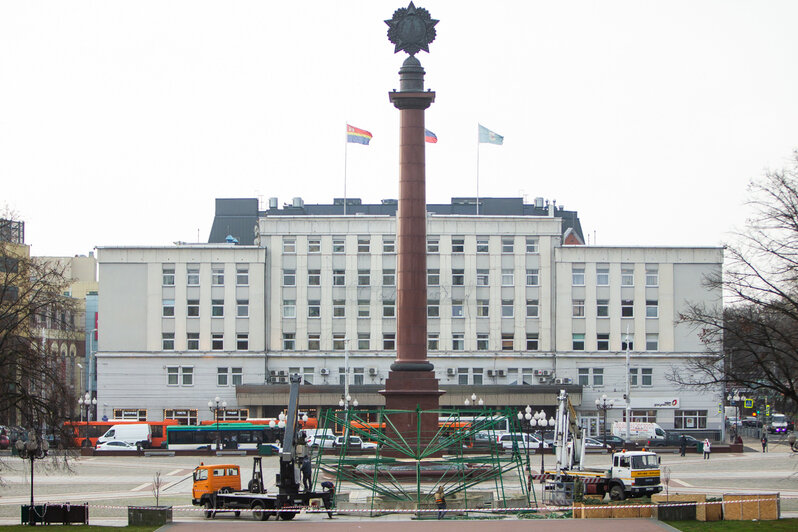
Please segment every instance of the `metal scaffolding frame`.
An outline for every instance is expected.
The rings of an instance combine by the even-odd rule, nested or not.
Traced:
[[[396,507],[396,503],[410,504],[416,508],[433,503],[433,495],[440,485],[444,487],[444,497],[451,501],[455,496],[463,498],[463,508],[469,508],[468,491],[493,492],[493,507],[508,508],[508,492],[522,493],[528,506],[538,502],[533,490],[528,490],[523,467],[529,468],[529,449],[514,441],[512,450],[506,451],[497,444],[497,434],[502,431],[521,432],[514,412],[498,412],[485,409],[421,411],[419,407],[415,411],[379,409],[350,409],[320,411],[318,427],[323,430],[332,429],[335,433],[358,436],[364,441],[376,443],[378,448],[372,452],[350,453],[348,436],[343,439],[343,445],[334,449],[318,448],[314,453],[314,485],[321,475],[335,481],[336,493],[348,487],[358,487],[370,492],[371,509],[376,510],[374,501],[382,499],[386,507]],[[410,441],[397,428],[394,417],[414,414],[419,426]],[[422,415],[435,415],[439,420],[434,434],[424,434],[420,431]]]

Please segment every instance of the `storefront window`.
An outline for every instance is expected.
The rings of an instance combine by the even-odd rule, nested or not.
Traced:
[[[198,419],[197,415],[198,411],[195,409],[164,409],[164,419],[176,419],[180,425],[196,425]]]
[[[676,429],[706,429],[707,414],[707,410],[675,410],[674,427]]]

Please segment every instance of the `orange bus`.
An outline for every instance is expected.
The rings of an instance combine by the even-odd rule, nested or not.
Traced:
[[[72,438],[72,446],[77,447],[94,447],[97,443],[97,439],[103,435],[114,425],[122,424],[145,423],[151,426],[152,443],[151,444],[153,448],[160,448],[162,444],[166,442],[166,427],[179,424],[178,420],[170,419],[162,421],[111,420],[105,421],[88,421],[90,422],[69,421],[65,422],[64,426],[71,430]]]

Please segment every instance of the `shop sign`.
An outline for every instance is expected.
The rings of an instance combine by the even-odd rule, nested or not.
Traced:
[[[676,409],[681,408],[680,400],[676,397],[656,398],[635,398],[634,395],[631,399],[631,407],[637,409]],[[622,402],[620,406],[624,406]]]

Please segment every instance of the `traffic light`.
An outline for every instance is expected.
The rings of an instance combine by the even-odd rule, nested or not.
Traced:
[[[766,407],[766,416],[770,416],[771,414],[771,405],[767,404]]]
[[[759,411],[756,411],[752,412],[752,417],[757,417],[759,413]]]

